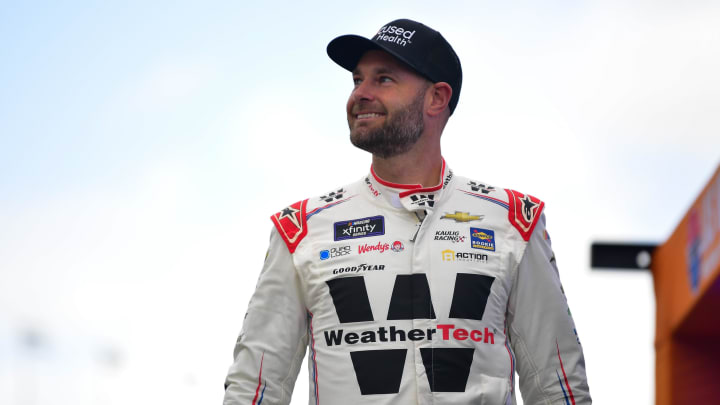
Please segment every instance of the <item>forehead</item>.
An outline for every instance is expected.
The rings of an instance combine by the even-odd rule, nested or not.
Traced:
[[[381,50],[369,50],[363,54],[358,63],[353,71],[354,74],[363,73],[367,74],[379,71],[386,72],[391,72],[399,74],[415,76],[419,78],[423,78],[403,62],[386,52]]]

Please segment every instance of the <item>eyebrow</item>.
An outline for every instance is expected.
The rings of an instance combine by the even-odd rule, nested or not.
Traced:
[[[391,68],[384,67],[380,67],[372,70],[371,74],[376,74],[374,75],[381,74],[391,74],[395,73],[395,70]],[[356,67],[352,72],[353,76],[354,75],[360,74],[359,70]]]

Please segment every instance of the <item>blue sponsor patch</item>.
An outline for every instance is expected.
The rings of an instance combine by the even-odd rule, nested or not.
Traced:
[[[473,248],[485,250],[490,251],[495,251],[495,240],[494,231],[492,230],[470,227],[471,243],[471,247]]]
[[[329,249],[321,250],[319,254],[321,260],[326,260],[344,256],[351,254],[351,248],[350,244],[345,246],[339,246],[333,247]]]
[[[334,222],[334,240],[336,241],[381,235],[385,235],[384,222],[384,216],[376,216],[374,217],[370,217],[338,222]]]

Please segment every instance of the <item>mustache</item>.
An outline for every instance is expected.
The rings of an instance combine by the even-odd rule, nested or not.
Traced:
[[[351,114],[355,115],[364,112],[374,112],[386,114],[387,112],[386,108],[382,104],[364,101],[361,101],[354,104],[351,109]]]

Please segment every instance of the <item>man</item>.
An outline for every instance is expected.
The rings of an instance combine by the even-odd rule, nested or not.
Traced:
[[[418,22],[404,19],[385,24],[371,39],[350,35],[335,38],[326,48],[331,59],[352,73],[354,86],[346,106],[352,144],[372,153],[372,167],[367,177],[326,194],[294,203],[271,217],[274,224],[269,251],[235,348],[235,359],[227,378],[224,404],[289,404],[294,383],[307,347],[309,351],[310,404],[515,404],[514,379],[517,371],[525,404],[589,404],[590,400],[581,346],[563,293],[545,225],[542,201],[532,196],[454,175],[441,156],[440,137],[446,122],[457,106],[462,80],[460,60],[440,33]]]

